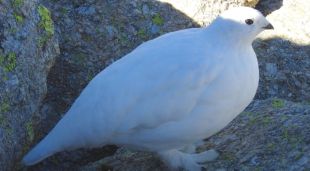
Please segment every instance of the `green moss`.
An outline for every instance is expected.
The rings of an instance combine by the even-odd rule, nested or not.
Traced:
[[[15,28],[10,28],[9,31],[10,33],[15,34],[17,31],[17,29]]]
[[[286,121],[288,118],[288,116],[284,115],[283,115],[280,117],[281,121]]]
[[[297,146],[303,143],[301,142],[304,142],[303,138],[298,135],[298,134],[290,132],[292,131],[292,127],[289,128],[285,127],[284,129],[283,127],[282,138],[282,139],[286,141],[290,146],[294,148],[299,147]]]
[[[273,151],[276,147],[277,146],[273,143],[269,143],[267,144],[267,148],[269,151]]]
[[[6,125],[7,121],[5,117],[1,112],[0,115],[0,126],[3,127]]]
[[[258,122],[259,120],[259,118],[255,116],[251,116],[253,117],[250,117],[249,122],[248,122],[250,126],[251,126]]]
[[[87,58],[87,56],[85,54],[81,53],[77,53],[76,55],[75,53],[74,59],[73,59],[76,64],[83,65],[85,62]]]
[[[0,54],[0,66],[3,66],[5,61],[5,57],[4,56]]]
[[[262,171],[263,169],[259,166],[255,166],[257,167],[254,167],[253,171]]]
[[[1,66],[5,68],[3,69],[7,72],[10,72],[14,70],[16,67],[16,54],[14,52],[10,52],[5,58],[4,61]]]
[[[50,12],[45,6],[41,5],[38,8],[38,12],[40,16],[40,20],[39,25],[42,29],[44,29],[48,36],[50,36],[54,35],[54,27],[53,22],[51,18],[51,14]]]
[[[11,111],[10,110],[10,106],[8,100],[2,100],[4,101],[0,102],[0,127],[2,127],[2,129],[6,131],[4,132],[8,134],[6,135],[12,136],[13,134],[13,130],[9,123],[7,116],[7,112]]]
[[[248,116],[251,116],[255,113],[248,111],[244,111],[240,114]]]
[[[228,161],[234,161],[236,157],[235,156],[233,153],[227,153],[229,152],[225,153],[222,153],[221,156],[222,159]]]
[[[130,43],[128,38],[127,35],[123,34],[119,34],[117,37],[117,38],[119,42],[122,46],[128,46]]]
[[[299,160],[304,154],[303,152],[298,151],[298,152],[294,157],[295,161]]]
[[[5,129],[7,134],[10,136],[14,135],[13,134],[13,129],[10,127],[8,127]]]
[[[273,99],[272,103],[272,107],[275,108],[283,108],[284,106],[284,101],[280,99]]]
[[[13,14],[17,23],[23,23],[24,19],[24,17],[23,16],[16,13]]]
[[[262,123],[265,125],[266,125],[270,124],[272,120],[270,116],[266,116],[262,119]]]
[[[40,48],[43,47],[50,38],[46,36],[41,36],[39,37],[38,38],[38,45]]]
[[[5,101],[1,103],[0,108],[0,114],[3,114],[9,111],[10,110],[10,106],[8,102],[6,101]]]
[[[153,16],[152,21],[153,23],[159,26],[163,25],[164,23],[164,19],[159,15],[161,14],[157,14]]]
[[[145,29],[140,29],[137,34],[139,37],[139,38],[143,39],[147,38],[147,35]]]
[[[45,7],[45,6],[41,5],[38,7],[38,11],[40,18],[39,27],[45,31],[44,35],[39,37],[38,41],[38,45],[39,47],[43,47],[46,43],[54,34],[54,25],[52,20],[50,11]]]
[[[21,7],[23,5],[24,1],[22,0],[12,0],[11,3],[11,5],[15,8]]]
[[[33,125],[31,121],[30,121],[26,123],[26,128],[28,139],[30,142],[33,141],[34,137],[34,132]]]
[[[87,42],[91,42],[93,39],[91,35],[86,34],[82,34],[82,39]]]
[[[95,76],[95,74],[93,72],[89,71],[88,70],[87,79],[86,77],[87,82],[91,81]]]
[[[69,14],[67,13],[69,12],[67,8],[63,7],[60,8],[60,13],[63,15]]]

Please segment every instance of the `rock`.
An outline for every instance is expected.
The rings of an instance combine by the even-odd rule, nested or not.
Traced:
[[[282,8],[283,2],[283,0],[260,0],[256,6],[254,7],[257,9],[261,11],[265,16],[271,13],[276,10],[278,10],[281,6]]]
[[[277,68],[276,64],[272,63],[267,63],[265,64],[266,68],[266,75],[270,77],[271,77],[275,76],[277,72]]]
[[[77,13],[83,15],[92,15],[96,13],[95,8],[93,7],[80,7],[77,9]]]
[[[142,11],[144,15],[148,15],[150,11],[150,10],[147,4],[143,4],[142,9]]]
[[[53,64],[55,59],[59,52],[58,43],[54,35],[53,23],[50,19],[49,12],[45,7],[39,4],[37,0],[29,0],[25,1],[19,0],[1,0],[0,3],[0,170],[16,170],[21,157],[25,151],[29,149],[29,145],[33,143],[35,132],[34,127],[39,106],[45,95],[47,90],[46,79],[50,69]]]
[[[228,0],[224,1],[212,0],[205,1],[207,0],[194,0],[196,1],[188,0],[160,0],[161,2],[165,2],[173,5],[173,7],[182,12],[188,16],[201,25],[205,26],[211,23],[212,20],[216,18],[221,12],[226,10],[230,7],[237,6],[246,6],[255,7],[255,5],[260,1],[258,0]]]
[[[304,28],[310,28],[310,5],[307,0],[284,0],[283,5],[280,9],[273,12],[269,15],[267,17],[276,29],[272,31],[266,31],[259,35],[258,40],[254,42],[254,48],[257,54],[261,72],[260,83],[257,98],[262,99],[270,97],[279,97],[295,101],[310,101],[310,59],[310,30]],[[270,88],[274,90],[270,92]]]

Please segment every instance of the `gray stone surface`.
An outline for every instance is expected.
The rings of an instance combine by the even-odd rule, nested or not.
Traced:
[[[260,1],[258,0],[180,0],[159,0],[162,2],[166,2],[172,4],[174,8],[175,8],[191,18],[196,22],[203,26],[205,26],[211,23],[213,19],[214,19],[222,12],[226,10],[230,7],[242,6],[246,6],[255,7],[255,5]]]
[[[39,4],[36,0],[19,1],[3,0],[0,3],[0,170],[13,170],[17,168],[21,155],[27,150],[34,139],[34,133],[33,122],[39,106],[45,95],[47,90],[46,83],[47,74],[52,66],[55,58],[59,51],[57,41],[52,33],[48,34],[45,30],[53,25],[46,25],[46,21],[43,25],[41,16],[44,12],[46,18],[45,12],[43,6],[40,6],[41,12],[44,11],[43,13],[39,13]]]

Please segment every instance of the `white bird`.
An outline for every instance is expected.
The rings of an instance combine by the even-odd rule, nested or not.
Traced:
[[[272,26],[260,12],[254,9],[246,7],[237,7],[224,12],[218,17],[206,28],[192,28],[169,33],[144,43],[102,71],[90,82],[65,115],[42,141],[23,158],[23,163],[27,165],[34,165],[49,156],[61,151],[79,148],[91,148],[114,144],[138,150],[150,151],[159,154],[160,158],[172,169],[181,168],[195,171],[201,169],[201,162],[213,160],[217,157],[216,151],[212,150],[196,154],[185,152],[181,150],[218,132],[236,117],[239,113],[243,111],[253,98],[258,87],[259,73],[257,59],[251,44],[257,34],[266,29],[272,29]]]

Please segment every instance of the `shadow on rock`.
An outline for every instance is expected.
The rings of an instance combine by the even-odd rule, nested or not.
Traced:
[[[282,38],[269,38],[264,40],[260,39],[256,40],[253,45],[257,55],[259,63],[260,69],[260,82],[258,92],[256,96],[257,99],[264,99],[272,97],[277,97],[289,100],[296,101],[310,101],[310,45],[299,45],[289,40],[286,40]]]
[[[281,8],[283,4],[283,0],[260,0],[256,6],[255,8],[262,12],[265,16],[271,13],[276,10],[280,9]]]

